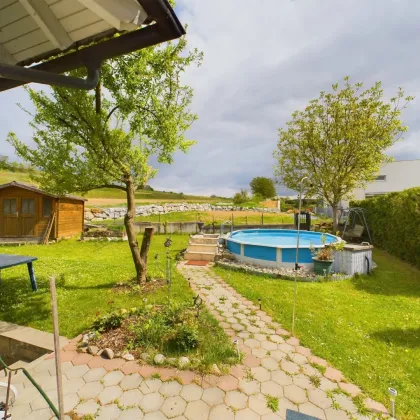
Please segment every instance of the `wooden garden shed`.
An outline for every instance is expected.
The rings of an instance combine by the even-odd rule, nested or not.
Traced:
[[[72,237],[79,234],[83,231],[84,217],[84,207],[85,199],[71,195],[59,196],[41,190],[35,186],[14,181],[0,186],[0,242],[21,242],[44,243],[50,240]]]

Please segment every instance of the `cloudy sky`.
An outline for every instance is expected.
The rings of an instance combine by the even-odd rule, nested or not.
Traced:
[[[277,139],[277,129],[285,125],[294,110],[303,108],[308,101],[348,74],[354,82],[361,81],[368,85],[382,80],[387,95],[392,95],[400,85],[405,88],[406,93],[417,97],[404,113],[403,120],[410,128],[404,139],[389,151],[397,159],[420,159],[420,81],[420,2],[413,0],[261,0],[257,2],[249,0],[178,0],[177,12],[183,24],[188,24],[188,38],[190,47],[197,47],[204,52],[204,64],[198,69],[193,69],[185,75],[185,81],[195,88],[195,95],[192,108],[200,117],[188,134],[198,142],[187,154],[177,153],[174,165],[160,167],[159,175],[150,183],[156,188],[191,193],[231,195],[240,189],[246,187],[254,176],[272,176],[274,162],[272,155]],[[17,89],[0,94],[0,154],[14,155],[4,139],[9,131],[15,131],[22,140],[30,141],[31,135],[27,115],[12,103],[19,102],[30,107],[24,90]]]

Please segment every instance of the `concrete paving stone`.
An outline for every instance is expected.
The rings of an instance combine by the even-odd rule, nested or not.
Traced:
[[[76,406],[75,410],[74,411],[80,416],[84,416],[93,415],[97,412],[100,407],[98,403],[94,400],[89,400],[83,402]]]
[[[280,361],[286,358],[287,354],[280,350],[275,350],[270,352],[270,357],[276,360],[276,361]]]
[[[135,361],[129,361],[123,365],[120,369],[124,374],[125,375],[130,375],[138,372],[140,367],[140,365]]]
[[[102,405],[110,404],[112,402],[118,399],[119,399],[123,392],[121,388],[117,385],[113,385],[115,386],[111,386],[104,388],[102,392],[98,395],[98,399]]]
[[[80,365],[74,366],[65,373],[65,376],[69,379],[81,378],[82,377],[88,372],[89,368],[86,364],[84,364]]]
[[[180,392],[182,387],[177,381],[167,381],[169,382],[164,382],[160,388],[159,391],[164,397],[170,397],[174,396],[179,395]]]
[[[321,376],[319,388],[325,391],[328,390],[332,390],[338,388],[338,384],[326,378]]]
[[[258,333],[260,332],[260,328],[252,325],[248,325],[250,326],[247,326],[247,330],[251,333],[256,334],[254,333]]]
[[[256,333],[258,334],[254,334],[254,339],[261,342],[266,341],[267,341],[267,337],[266,335],[261,333]]]
[[[52,390],[56,390],[57,388],[57,377],[55,376],[46,376],[41,380],[37,379],[37,383],[41,386],[43,390],[47,391]]]
[[[301,388],[309,390],[310,389],[314,389],[315,387],[310,380],[311,379],[307,376],[303,374],[299,373],[299,374],[293,376],[293,383]]]
[[[242,313],[236,313],[235,316],[236,318],[242,320],[242,319],[246,319],[246,315]]]
[[[199,386],[195,384],[190,384],[182,387],[182,391],[181,389],[180,395],[185,401],[190,402],[200,399],[203,393],[203,389]]]
[[[259,367],[255,367],[251,368],[251,372],[253,376],[257,381],[262,382],[270,380],[270,372],[265,368],[261,366],[257,366]]]
[[[210,407],[204,401],[200,400],[192,402],[188,403],[188,404],[184,413],[184,416],[189,420],[207,420],[209,416],[210,411]]]
[[[25,420],[42,420],[49,419],[51,418],[53,414],[52,410],[48,408],[44,408],[39,410],[33,411],[27,416],[26,415]]]
[[[276,344],[281,344],[285,342],[285,340],[279,335],[275,334],[271,334],[270,336],[270,340],[273,342],[278,343]]]
[[[34,367],[30,372],[39,373],[47,372],[49,375],[49,371],[51,368],[54,372],[55,370],[55,359],[47,359],[49,360],[44,360],[39,363],[36,365]]]
[[[210,410],[209,420],[234,420],[234,413],[231,408],[224,404],[221,404],[214,407]]]
[[[60,356],[61,363],[62,362],[71,362],[79,353],[75,351],[61,351]]]
[[[246,407],[248,402],[248,396],[245,394],[239,391],[235,390],[236,391],[230,391],[226,393],[225,399],[225,403],[229,406],[236,410],[241,409]]]
[[[275,413],[272,413],[268,414],[261,416],[261,420],[283,420],[283,419],[279,414]]]
[[[12,418],[18,419],[22,419],[26,416],[30,414],[32,410],[30,406],[30,404],[23,404],[18,406],[14,405],[14,406],[10,408],[10,413],[12,414]]]
[[[226,376],[221,377],[219,382],[218,382],[217,386],[224,391],[228,391],[235,390],[238,386],[238,379],[230,375],[226,375]]]
[[[357,386],[353,384],[350,383],[340,382],[339,385],[340,388],[351,395],[352,397],[356,397],[358,395],[362,393],[361,389]]]
[[[238,332],[242,331],[246,328],[244,326],[238,323],[233,323],[232,325],[232,329]]]
[[[269,357],[266,357],[261,360],[261,365],[269,371],[278,370],[279,366],[279,365],[278,361],[273,358]],[[271,357],[271,354],[270,355]]]
[[[260,392],[261,385],[259,381],[255,380],[241,379],[239,382],[238,388],[243,392],[248,395],[252,395]]]
[[[113,404],[101,407],[96,417],[94,418],[97,420],[117,420],[122,412],[123,411],[118,408],[117,404]]]
[[[267,350],[268,351],[273,351],[278,349],[278,344],[270,341],[269,341],[266,340],[261,342],[261,347]]]
[[[217,405],[222,404],[224,400],[225,392],[218,388],[215,387],[204,389],[201,399],[205,402],[210,406],[214,406]]]
[[[338,410],[333,408],[329,408],[325,410],[325,415],[327,420],[347,420],[350,418],[349,417],[346,412],[342,410]]]
[[[125,410],[122,411],[118,418],[118,420],[141,420],[145,417],[143,413],[139,408],[135,407]]]
[[[245,409],[241,410],[240,410],[235,413],[235,420],[260,420],[260,416],[255,413],[255,412],[248,408]]]
[[[342,409],[348,412],[352,413],[356,413],[358,410],[356,406],[354,404],[351,398],[345,395],[341,395],[339,394],[334,396],[334,400],[339,404]]]
[[[44,409],[49,407],[48,404],[41,394],[39,394],[39,396],[30,402],[31,410],[34,411]],[[53,403],[53,404],[57,406],[58,401],[58,397],[56,395],[55,398],[50,398]]]
[[[117,370],[116,371],[112,371],[107,373],[102,379],[103,384],[107,387],[108,386],[112,386],[117,385],[121,382],[124,377],[124,375],[121,371]]]
[[[307,401],[306,393],[303,389],[298,387],[295,385],[288,385],[284,387],[284,396],[292,402],[296,404],[301,404]]]
[[[281,359],[280,365],[281,369],[287,373],[291,374],[292,375],[296,374],[300,372],[300,366],[295,363],[285,359],[283,359],[282,361]]]
[[[277,412],[275,413],[278,414],[282,419],[286,419],[286,413],[288,409],[291,410],[298,411],[298,406],[296,405],[286,398],[280,398],[279,401],[279,408]]]
[[[144,378],[148,378],[152,376],[152,374],[157,372],[157,367],[145,365],[140,367],[138,373]]]
[[[109,360],[102,366],[108,371],[113,371],[121,368],[126,362],[124,359],[117,358],[110,360]]]
[[[23,405],[29,403],[30,403],[40,395],[38,390],[32,385],[31,387],[25,388],[23,392],[19,395],[15,402],[15,406],[19,405]]]
[[[332,381],[337,382],[342,382],[344,379],[344,377],[340,371],[331,367],[327,367],[325,372],[324,375],[326,378]]]
[[[314,390],[309,390],[308,393],[308,398],[310,402],[319,407],[323,409],[331,408],[332,404],[332,399],[328,397],[327,396],[326,392],[320,389],[316,389]]]
[[[133,389],[138,388],[143,380],[143,378],[137,373],[133,373],[135,374],[128,375],[123,378],[119,385],[124,391]]]
[[[77,405],[80,401],[78,394],[74,393],[72,394],[65,395],[63,396],[64,410],[65,412],[69,412],[73,410]]]
[[[133,390],[124,391],[119,400],[120,405],[127,407],[137,406],[141,403],[140,402],[144,395],[137,389],[131,389]]]
[[[238,336],[243,339],[244,339],[244,340],[249,338],[250,334],[250,333],[246,331],[242,331],[238,333]]]
[[[88,364],[88,363],[93,357],[92,355],[85,353],[79,353],[76,357],[72,359],[71,363],[75,366]]]
[[[266,355],[269,353],[266,349],[259,347],[258,348],[254,348],[251,350],[251,354],[256,357],[260,359],[261,359],[268,356]]]
[[[96,381],[100,381],[105,375],[108,372],[102,367],[98,368],[89,369],[89,370],[83,377],[84,381],[87,383]]]
[[[64,380],[64,377],[63,380],[63,391],[64,395],[76,393],[85,385],[85,381],[80,377],[79,378],[75,378],[70,380]]]
[[[163,396],[157,392],[152,392],[152,393],[145,395],[144,396],[141,401],[139,405],[143,412],[146,413],[154,412],[159,410],[163,404],[164,400]]]
[[[301,368],[302,373],[308,376],[321,376],[320,372],[315,368],[309,364],[303,364]]]
[[[149,378],[143,381],[140,385],[140,390],[143,394],[147,394],[157,392],[161,386],[163,382],[159,379]]]
[[[187,404],[186,401],[179,396],[173,396],[168,398],[164,401],[164,402],[160,410],[165,415],[169,418],[171,418],[179,416],[183,414],[185,410]]]
[[[306,357],[298,353],[292,353],[288,355],[290,356],[290,357],[293,361],[295,363],[299,365],[302,365],[307,364],[308,361]]]
[[[88,366],[91,368],[96,368],[103,367],[108,360],[100,356],[95,356],[88,362]]]
[[[256,348],[260,348],[261,346],[261,342],[253,338],[249,338],[251,339],[247,339],[244,341],[244,345],[248,347],[253,349]]]
[[[95,382],[90,382],[84,385],[77,393],[81,399],[86,400],[95,398],[103,391],[104,387],[101,383],[100,381],[93,381]]]
[[[272,412],[270,408],[268,408],[267,404],[267,400],[266,396],[261,393],[260,393],[250,396],[249,401],[249,408],[253,410],[256,413],[261,416],[262,415],[268,414]]]
[[[286,343],[282,343],[284,344],[278,344],[278,349],[285,353],[290,354],[288,353],[293,353],[295,349],[294,347]]]
[[[143,420],[167,420],[167,417],[160,411],[155,411],[153,412],[147,413],[143,418]]]
[[[242,377],[246,376],[247,369],[245,366],[239,365],[235,365],[237,366],[232,366],[229,371],[229,374],[239,379],[244,378]]]
[[[283,397],[284,393],[283,391],[283,387],[277,383],[271,380],[269,381],[263,382],[261,385],[261,393],[265,395],[270,395],[278,398]]]
[[[308,357],[311,355],[311,351],[310,349],[299,345],[300,346],[296,346],[296,352],[305,356]]]
[[[323,359],[313,355],[307,357],[310,364],[311,363],[312,363],[326,367],[328,366],[328,365],[327,361]]]
[[[302,403],[304,404],[299,405],[299,412],[316,418],[320,420],[326,420],[326,416],[324,410],[320,408],[309,402]]]
[[[185,385],[187,385],[193,383],[196,377],[195,373],[190,371],[178,371],[177,376],[178,379]]]

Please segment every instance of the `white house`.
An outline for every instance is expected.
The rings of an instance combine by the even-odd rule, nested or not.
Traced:
[[[392,192],[398,192],[409,188],[420,187],[420,159],[416,160],[404,160],[391,162],[383,165],[376,177],[375,181],[368,183],[364,189],[359,188],[353,191],[354,198],[359,200]]]

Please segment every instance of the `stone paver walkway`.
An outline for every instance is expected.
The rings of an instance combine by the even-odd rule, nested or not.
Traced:
[[[77,337],[62,349],[62,363],[65,411],[71,415],[67,419],[130,419],[159,420],[163,419],[194,420],[285,420],[287,408],[324,420],[363,419],[375,418],[388,415],[384,406],[367,398],[364,403],[374,412],[368,416],[360,415],[352,398],[362,393],[357,386],[347,382],[343,375],[324,360],[312,355],[310,349],[300,346],[299,341],[278,325],[265,313],[244,298],[206,267],[197,267],[180,264],[179,269],[189,281],[192,287],[203,299],[207,306],[244,355],[242,364],[232,367],[229,374],[219,376],[211,375],[200,376],[188,371],[141,365],[121,359],[109,360],[76,351]],[[51,410],[27,378],[20,374],[13,377],[13,383],[18,389],[19,395],[11,411],[15,419],[53,419]],[[31,365],[29,371],[50,397],[57,404],[54,353]],[[277,398],[279,408],[275,413],[267,406],[267,396]]]

